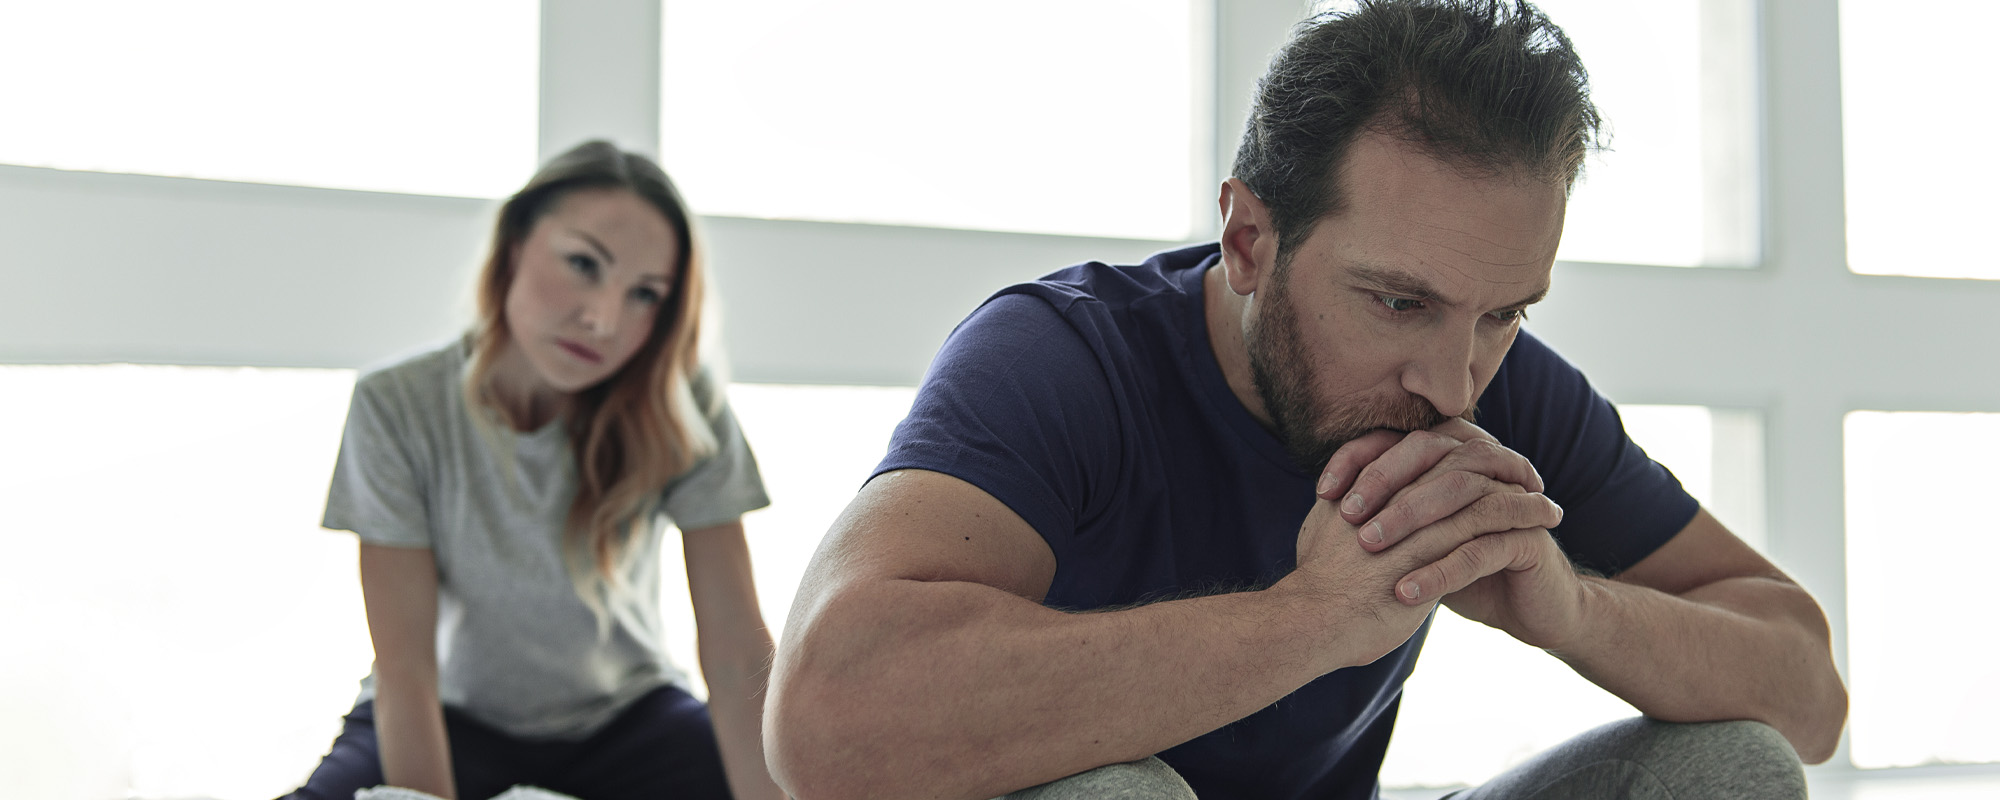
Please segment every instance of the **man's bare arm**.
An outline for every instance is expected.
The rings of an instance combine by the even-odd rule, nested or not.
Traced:
[[[1246,716],[1336,667],[1371,662],[1406,640],[1430,609],[1397,604],[1386,588],[1422,556],[1416,548],[1395,563],[1363,555],[1329,503],[1318,503],[1301,534],[1300,569],[1269,589],[1162,602],[1111,612],[1070,614],[1039,605],[1055,573],[1055,559],[1040,535],[1004,505],[968,483],[940,474],[913,470],[886,474],[869,483],[833,528],[801,584],[774,669],[766,748],[779,783],[802,800],[860,797],[987,798],[1106,764],[1142,758]]]
[[[1703,509],[1675,538],[1614,580],[1587,579],[1585,626],[1567,643],[1550,651],[1595,683],[1626,700],[1648,716],[1673,722],[1744,718],[1765,722],[1785,735],[1805,762],[1821,763],[1833,755],[1846,717],[1849,698],[1831,659],[1830,636],[1823,612],[1808,593],[1733,535]]]

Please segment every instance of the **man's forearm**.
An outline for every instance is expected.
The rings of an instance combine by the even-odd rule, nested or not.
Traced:
[[[1164,602],[1113,612],[1067,614],[988,586],[970,583],[897,580],[850,587],[810,610],[802,641],[786,646],[777,668],[771,717],[773,758],[782,784],[801,800],[855,797],[991,797],[1102,765],[1142,758],[1234,721],[1288,694],[1332,667],[1318,662],[1330,648],[1310,632],[1309,609],[1279,589]]]
[[[1828,628],[1818,606],[1801,587],[1779,578],[1738,577],[1718,581],[1675,595],[1611,580],[1584,578],[1587,598],[1586,628],[1566,646],[1549,650],[1590,680],[1626,700],[1647,716],[1669,721],[1758,720],[1777,728],[1809,764],[1826,760],[1834,751],[1846,714],[1848,697],[1831,660]]]

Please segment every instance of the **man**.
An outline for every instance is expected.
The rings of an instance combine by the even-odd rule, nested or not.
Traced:
[[[1582,68],[1561,32],[1528,5],[1471,0],[1373,0],[1305,23],[1270,67],[1231,177],[1220,189],[1221,242],[1157,255],[1135,268],[1087,264],[1000,292],[963,323],[940,352],[885,461],[830,532],[800,589],[775,667],[766,733],[775,776],[799,798],[1176,796],[1274,798],[1371,798],[1401,691],[1437,602],[1547,650],[1646,715],[1596,730],[1467,794],[1467,798],[1553,796],[1802,797],[1799,761],[1828,758],[1844,721],[1846,694],[1832,665],[1824,615],[1808,595],[1718,523],[1626,438],[1611,406],[1567,363],[1518,327],[1524,310],[1547,292],[1568,190],[1597,131]]]

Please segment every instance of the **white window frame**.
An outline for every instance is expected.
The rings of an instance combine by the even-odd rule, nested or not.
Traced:
[[[1530,327],[1581,366],[1604,392],[1622,403],[1694,404],[1757,411],[1764,420],[1769,553],[1827,609],[1838,664],[1846,671],[1842,421],[1848,410],[2000,411],[2000,369],[2000,345],[1987,320],[2000,303],[2000,282],[1856,275],[1845,267],[1837,0],[1762,0],[1762,264],[1742,271],[1559,263],[1552,297]],[[0,166],[0,243],[0,363],[150,363],[357,368],[454,334],[470,316],[469,282],[494,209],[485,201]],[[719,282],[730,299],[723,332],[740,381],[913,384],[945,335],[973,305],[1001,285],[1082,260],[1132,261],[1174,243],[849,224],[717,218],[707,222]],[[634,150],[653,151],[659,138],[659,0],[542,1],[540,137],[544,157],[586,136],[609,136]],[[1214,179],[1227,173],[1253,82],[1306,4],[1300,0],[1215,0],[1214,80],[1196,106],[1214,119],[1197,139],[1213,153],[1194,195],[1202,220],[1213,220]],[[1850,772],[1845,745],[1822,774]]]

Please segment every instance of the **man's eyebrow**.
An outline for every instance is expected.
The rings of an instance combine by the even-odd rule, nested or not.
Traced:
[[[1453,305],[1450,301],[1444,299],[1431,284],[1420,277],[1399,270],[1365,265],[1357,265],[1350,268],[1350,272],[1361,281],[1393,293]]]
[[[587,242],[605,262],[607,266],[615,264],[615,260],[608,248],[599,240],[587,232],[573,227],[570,231]]]
[[[1457,306],[1457,302],[1445,297],[1433,286],[1421,277],[1397,269],[1365,265],[1356,265],[1349,268],[1350,273],[1362,281],[1389,292],[1427,300],[1448,306]],[[1543,301],[1550,289],[1549,285],[1545,284],[1520,301],[1500,307],[1505,308],[1525,307]]]
[[[1540,289],[1522,300],[1507,306],[1503,306],[1503,308],[1515,308],[1524,307],[1536,304],[1545,299],[1551,288],[1548,284],[1544,284]]]

